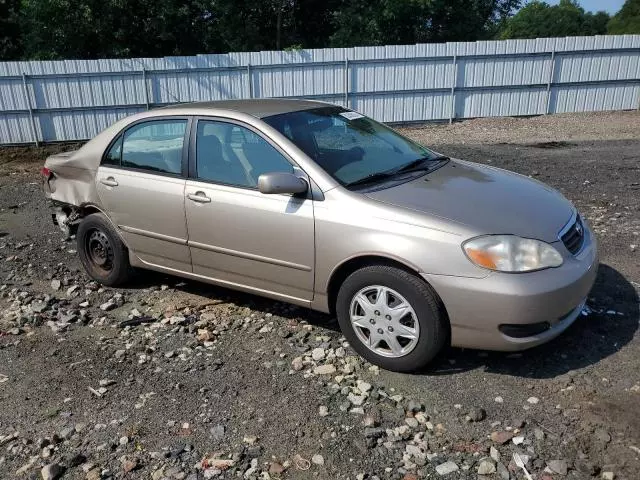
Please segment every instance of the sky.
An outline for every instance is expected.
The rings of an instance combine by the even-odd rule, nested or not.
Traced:
[[[580,4],[585,10],[595,12],[603,10],[611,14],[614,14],[618,12],[624,3],[624,0],[579,0]],[[552,4],[558,4],[560,0],[546,0],[547,3]]]

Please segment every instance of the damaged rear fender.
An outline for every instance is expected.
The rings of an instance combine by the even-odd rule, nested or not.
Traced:
[[[95,183],[97,168],[86,159],[82,149],[77,151],[67,152],[49,156],[46,160],[44,166],[50,172],[50,176],[45,179],[45,195],[52,200],[71,205],[100,204]]]
[[[82,219],[94,213],[101,213],[111,224],[125,246],[129,249],[128,244],[121,234],[120,230],[107,213],[103,209],[96,205],[91,203],[85,203],[78,206],[64,202],[52,200],[52,205],[53,209],[52,216],[53,222],[60,228],[67,238],[75,234]]]

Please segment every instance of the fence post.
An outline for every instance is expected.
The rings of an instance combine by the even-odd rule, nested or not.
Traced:
[[[344,98],[345,108],[349,109],[349,62],[348,58],[345,58],[344,65]]]
[[[146,110],[150,110],[150,105],[148,92],[147,79],[146,70],[143,66],[142,72],[142,76],[144,91],[145,98]]]
[[[555,55],[556,57],[555,46],[551,53],[551,64],[550,73],[547,84],[546,99],[545,115],[550,114],[551,96],[551,89],[555,73]]]
[[[37,134],[36,126],[35,121],[34,114],[31,102],[31,96],[28,89],[27,82],[27,75],[24,73],[22,73],[22,79],[24,94],[26,99],[29,112],[33,142],[34,142],[36,146],[39,146],[39,142]]]
[[[455,91],[457,83],[457,54],[454,54],[453,61],[453,71],[451,88],[450,97],[450,113],[449,124],[453,123],[454,118],[456,118],[455,105]]]
[[[251,65],[249,62],[247,65],[248,91],[248,98],[251,99],[253,98],[253,91],[252,72]]]

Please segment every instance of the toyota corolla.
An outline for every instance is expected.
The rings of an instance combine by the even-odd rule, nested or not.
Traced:
[[[90,277],[110,287],[126,282],[134,268],[150,269],[257,294],[336,315],[344,335],[356,351],[371,362],[391,370],[408,371],[423,368],[446,345],[510,352],[536,346],[559,335],[578,318],[595,278],[598,262],[595,237],[574,206],[557,191],[523,175],[443,156],[354,111],[325,103],[296,100],[244,100],[180,105],[144,112],[119,121],[75,151],[49,157],[42,170],[46,195],[52,200],[54,220],[67,235],[76,235],[78,255]]]

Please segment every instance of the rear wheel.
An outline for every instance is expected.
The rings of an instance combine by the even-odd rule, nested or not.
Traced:
[[[403,270],[391,266],[377,265],[363,268],[353,273],[344,281],[337,296],[336,307],[337,317],[343,333],[355,350],[372,363],[389,370],[402,372],[419,370],[428,364],[444,346],[446,339],[446,314],[437,296],[430,286],[417,277]]]
[[[127,249],[111,224],[103,213],[94,213],[84,218],[79,225],[77,233],[77,243],[79,256],[84,267],[91,278],[107,286],[114,286],[124,283],[130,277],[131,271]]]

